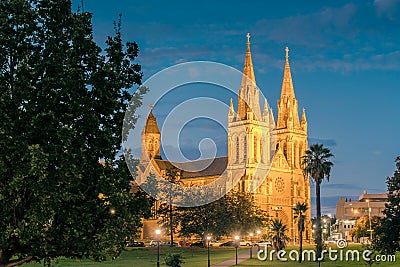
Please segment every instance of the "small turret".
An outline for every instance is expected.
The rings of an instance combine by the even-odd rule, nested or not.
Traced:
[[[271,129],[275,129],[275,122],[272,108],[270,108],[270,112],[269,113],[270,117],[269,121],[270,123],[270,127]]]
[[[228,118],[229,122],[235,121],[234,120],[235,112],[234,110],[233,101],[231,97],[230,100],[230,105],[229,109]]]
[[[269,110],[267,101],[264,97],[264,104],[263,117],[263,121],[269,123]]]
[[[154,106],[150,105],[150,111],[144,128],[142,134],[142,150],[141,159],[143,160],[155,158],[161,158],[160,150],[161,136],[157,123],[155,116],[154,116],[152,111]]]
[[[305,108],[303,108],[302,111],[302,117],[301,126],[304,131],[307,131],[307,121],[306,117]]]

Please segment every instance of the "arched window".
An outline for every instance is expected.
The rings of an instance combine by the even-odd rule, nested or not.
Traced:
[[[257,155],[258,155],[257,151],[258,151],[257,147],[258,145],[257,140],[258,142],[257,136],[254,136],[254,158],[255,162],[258,162]]]
[[[243,161],[246,162],[247,158],[247,139],[246,135],[244,135],[243,148]]]
[[[239,154],[240,156],[239,151],[240,147],[239,146],[239,137],[236,137],[236,147],[235,162],[238,163],[239,161]]]

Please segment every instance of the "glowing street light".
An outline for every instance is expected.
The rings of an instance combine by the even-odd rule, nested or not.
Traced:
[[[208,265],[206,266],[210,267],[210,244],[211,236],[208,235],[206,238],[207,240],[208,254]]]
[[[370,202],[368,198],[366,201],[368,204],[368,210],[369,226],[369,230],[368,230],[370,233],[370,242],[372,242],[372,230],[373,232],[372,228],[371,217],[371,213]]]
[[[260,242],[259,235],[260,237],[261,231],[259,230],[257,230],[257,238],[258,240],[256,241]]]
[[[161,234],[161,230],[157,229],[155,232],[157,237],[157,248],[158,246],[157,255],[157,267],[160,267],[160,242],[159,235]]]
[[[253,233],[248,234],[250,235],[250,259],[252,259],[252,255],[253,241]]]
[[[239,240],[239,236],[236,235],[234,239],[235,239],[235,243],[236,255],[235,260],[236,258],[236,263],[235,265],[239,264],[238,263],[238,252]]]

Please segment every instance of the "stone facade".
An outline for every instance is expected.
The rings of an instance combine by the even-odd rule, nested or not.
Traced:
[[[260,107],[259,91],[256,84],[250,48],[250,38],[248,34],[247,48],[242,81],[238,94],[238,106],[236,112],[231,98],[228,119],[228,156],[216,159],[207,170],[195,173],[185,172],[180,180],[187,186],[197,186],[211,183],[221,175],[228,175],[228,181],[234,181],[233,177],[240,176],[234,189],[253,192],[257,205],[267,212],[270,218],[280,218],[289,230],[288,234],[294,243],[297,239],[297,227],[292,208],[297,202],[306,203],[309,208],[306,214],[304,237],[305,242],[311,238],[310,201],[310,185],[308,179],[304,177],[301,167],[301,159],[308,147],[306,114],[303,108],[301,122],[298,113],[298,102],[295,96],[293,83],[290,70],[288,48],[286,48],[286,58],[280,98],[278,102],[277,123],[271,109],[264,98],[263,113]],[[144,177],[152,173],[164,174],[170,163],[160,158],[160,132],[155,118],[151,110],[142,134],[142,155],[138,170],[138,175]],[[144,229],[144,233],[153,233],[145,229]],[[153,238],[144,234],[144,238]],[[150,221],[144,225],[151,225]]]

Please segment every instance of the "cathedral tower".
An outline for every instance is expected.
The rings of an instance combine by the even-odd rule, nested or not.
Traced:
[[[232,98],[230,101],[230,106],[228,116],[228,169],[233,177],[245,169],[245,174],[242,178],[238,186],[239,190],[245,191],[249,191],[252,179],[262,178],[260,177],[254,177],[257,169],[264,169],[265,171],[269,168],[271,160],[271,132],[274,126],[272,111],[268,106],[266,99],[264,101],[263,113],[261,114],[259,94],[259,90],[256,85],[256,81],[254,73],[250,48],[250,35],[247,33],[247,48],[241,86],[238,93],[238,106],[237,113],[235,113]]]
[[[295,96],[289,61],[289,50],[286,46],[286,57],[280,98],[278,101],[278,116],[276,128],[277,141],[278,145],[282,150],[291,168],[296,169],[301,169],[301,158],[304,154],[308,146],[307,137],[307,122],[304,107],[302,111],[302,121],[299,120],[298,107],[298,102]]]
[[[153,159],[161,159],[160,148],[160,143],[161,135],[157,123],[156,119],[152,111],[153,106],[150,106],[150,112],[146,121],[145,127],[143,128],[142,135],[142,144],[141,161],[147,161]]]

